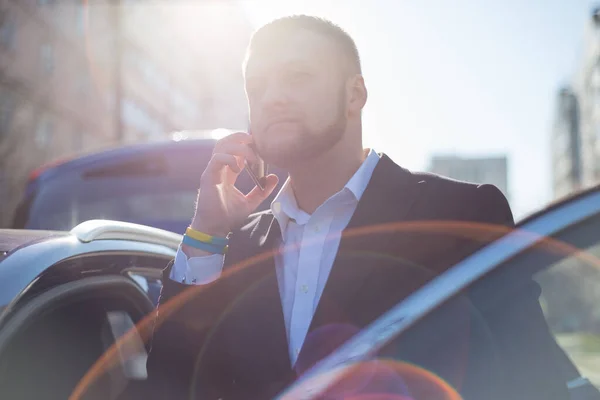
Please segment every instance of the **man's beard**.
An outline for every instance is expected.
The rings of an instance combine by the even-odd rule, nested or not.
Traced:
[[[257,142],[257,151],[267,164],[270,164],[288,171],[293,170],[296,165],[305,163],[325,153],[335,146],[343,138],[347,125],[347,119],[345,113],[346,96],[344,86],[338,97],[338,106],[336,111],[336,115],[332,122],[318,131],[309,131],[306,126],[296,136],[294,141],[282,148],[267,150]]]

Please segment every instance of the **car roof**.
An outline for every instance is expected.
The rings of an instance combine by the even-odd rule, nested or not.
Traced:
[[[42,181],[64,172],[77,170],[80,171],[106,163],[113,163],[116,161],[129,159],[133,157],[141,157],[161,154],[169,156],[180,151],[189,152],[198,149],[213,149],[216,139],[202,138],[195,139],[178,140],[168,140],[127,145],[103,150],[62,161],[60,160],[45,166],[40,167],[41,172],[36,177],[36,181]]]
[[[0,230],[0,239],[7,249],[12,248],[8,253],[0,253],[0,324],[3,317],[2,308],[16,299],[38,276],[57,263],[75,257],[90,255],[123,253],[140,255],[146,254],[165,259],[165,266],[169,260],[174,258],[181,241],[181,235],[152,227],[118,221],[104,220],[89,220],[78,225],[69,232],[61,231]]]
[[[70,233],[58,231],[36,230],[24,230],[4,229],[0,229],[0,253],[5,254],[10,252],[20,247],[40,241],[58,237],[66,236]]]
[[[526,216],[517,222],[517,227],[524,225],[544,214],[556,209],[568,203],[584,197],[595,192],[600,191],[600,184],[594,185],[588,188],[573,192],[564,197],[555,200],[549,203],[543,207]]]

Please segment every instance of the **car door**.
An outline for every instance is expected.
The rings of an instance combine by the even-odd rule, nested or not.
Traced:
[[[156,298],[160,289],[160,273],[174,252],[167,249],[156,250],[156,246],[133,242],[100,240],[76,246],[70,256],[56,263],[42,273],[29,287],[0,326],[0,398],[22,399],[37,398],[57,399],[74,398],[97,398],[116,399],[129,384],[146,380],[147,341],[151,329]]]
[[[592,190],[529,219],[516,230],[463,261],[397,305],[302,377],[298,383],[283,394],[283,398],[481,399],[600,399],[600,234],[600,191]]]

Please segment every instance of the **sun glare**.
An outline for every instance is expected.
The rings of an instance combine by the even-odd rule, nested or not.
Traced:
[[[233,133],[233,131],[229,129],[223,128],[220,128],[212,130],[210,134],[211,138],[218,140],[223,138]]]

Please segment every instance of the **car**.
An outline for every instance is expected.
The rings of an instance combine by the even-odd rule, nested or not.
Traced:
[[[519,290],[533,279],[542,287],[539,301],[556,343],[556,363],[567,367],[562,372],[572,400],[600,399],[600,314],[597,310],[600,276],[600,186],[542,210],[519,223],[516,227],[438,276],[401,301],[308,371],[278,397],[282,399],[340,398],[447,399],[505,399],[503,375],[513,372],[497,361],[511,350],[499,342],[508,323],[534,349],[540,338],[520,327],[524,320],[510,318],[520,301]],[[114,221],[95,220],[83,222],[70,231],[0,230],[0,398],[25,399],[42,397],[46,399],[118,398],[129,388],[142,385],[147,377],[145,367],[155,315],[156,297],[149,288],[160,288],[160,272],[174,256],[182,238],[179,234],[136,224]],[[450,319],[463,304],[465,292],[479,299],[479,312],[462,314],[460,319]],[[547,399],[545,376],[539,376],[528,399]],[[548,355],[526,351],[510,353],[515,364]],[[488,325],[489,313],[507,317],[500,324]],[[479,235],[490,226],[473,226],[466,234]],[[176,303],[161,312],[186,305],[183,297]],[[442,369],[436,369],[435,359],[443,355]]]
[[[91,220],[78,225],[70,231],[18,230],[0,230],[0,399],[67,399],[87,372],[117,340],[155,309],[161,285],[161,271],[175,255],[181,241],[181,235],[156,228],[123,222]],[[102,381],[95,385],[97,398],[112,399],[126,386],[128,381],[144,379],[147,350],[141,337],[134,328],[136,335],[131,337],[127,344],[119,346],[120,361],[108,369]]]
[[[187,136],[176,134],[175,139],[135,144],[102,151],[70,159],[57,161],[33,171],[28,180],[23,198],[18,207],[13,220],[12,228],[19,229],[54,230],[70,230],[81,222],[93,219],[118,220],[156,227],[183,234],[192,216],[201,174],[210,159],[216,140],[209,137]],[[259,211],[268,208],[275,195],[287,177],[287,173],[272,166],[271,171],[280,177],[278,187],[259,207]],[[238,179],[236,186],[246,194],[255,186],[245,170]]]

